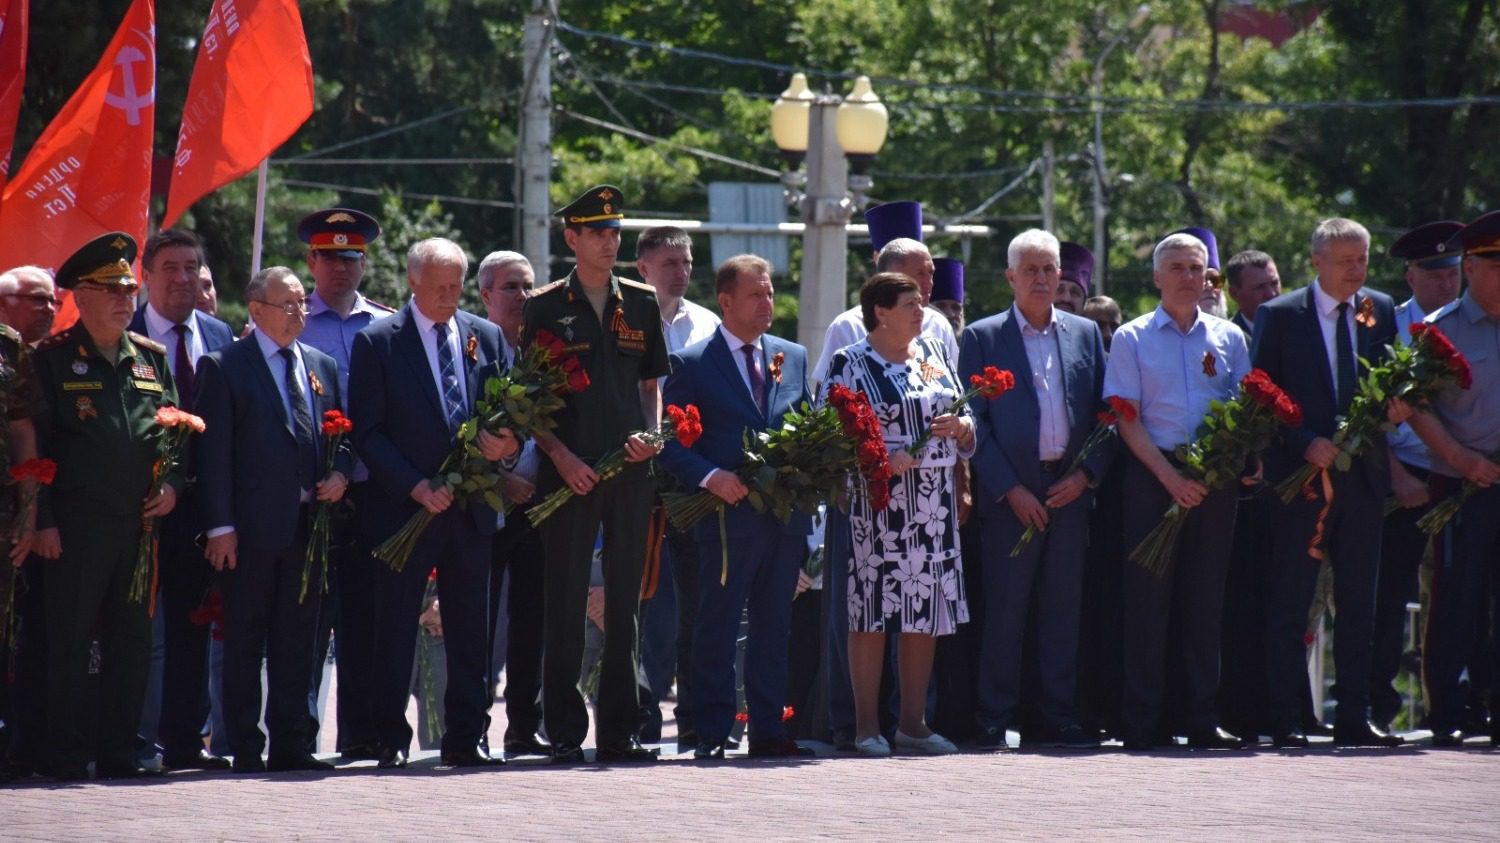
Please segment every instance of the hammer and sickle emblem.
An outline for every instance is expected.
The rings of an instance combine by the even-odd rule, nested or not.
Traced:
[[[141,124],[143,111],[154,104],[155,94],[154,74],[151,78],[151,83],[144,91],[138,90],[135,66],[143,63],[149,70],[153,65],[152,59],[139,49],[133,46],[124,46],[117,54],[114,62],[120,69],[119,74],[122,81],[122,93],[117,95],[112,90],[106,92],[105,98],[106,104],[124,111],[127,125],[136,126]],[[152,37],[136,30],[137,34],[142,35],[148,44],[152,43]]]

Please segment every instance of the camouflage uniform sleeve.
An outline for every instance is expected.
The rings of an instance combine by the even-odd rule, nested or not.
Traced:
[[[30,349],[23,341],[14,345],[15,373],[7,407],[7,418],[11,421],[18,421],[35,416],[38,394],[34,366]],[[13,349],[7,348],[8,353]]]

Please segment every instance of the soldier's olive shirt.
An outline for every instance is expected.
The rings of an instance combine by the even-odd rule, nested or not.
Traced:
[[[122,516],[139,514],[150,486],[161,430],[154,418],[160,407],[178,404],[177,391],[161,345],[129,331],[121,337],[119,360],[113,364],[98,350],[81,322],[72,329],[43,341],[34,355],[38,399],[35,416],[39,455],[55,460],[58,467],[54,484],[39,493],[38,527],[54,527],[53,506],[81,507],[101,515]],[[175,474],[165,478],[180,493],[182,478]]]
[[[540,329],[554,333],[581,362],[591,382],[585,391],[568,394],[565,408],[558,413],[555,434],[579,458],[589,463],[622,446],[628,435],[646,428],[640,397],[640,383],[670,374],[668,352],[654,289],[646,285],[612,276],[600,321],[574,272],[537,290],[527,301],[524,312],[522,345],[529,345]]]

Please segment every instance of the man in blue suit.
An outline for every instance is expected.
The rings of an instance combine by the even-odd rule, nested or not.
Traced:
[[[377,321],[357,335],[351,358],[349,405],[357,451],[376,484],[363,517],[388,525],[392,535],[421,507],[435,515],[401,572],[380,565],[377,570],[378,622],[374,711],[381,747],[379,767],[404,768],[412,733],[405,716],[423,593],[429,571],[436,567],[448,670],[441,762],[448,766],[478,766],[502,763],[479,747],[491,701],[487,683],[488,585],[491,539],[497,527],[497,512],[477,502],[457,509],[450,489],[430,483],[453,446],[457,429],[470,415],[487,379],[498,374],[505,358],[501,331],[489,322],[457,309],[468,264],[462,248],[447,239],[433,238],[415,243],[407,254],[407,274],[413,301],[392,316]],[[497,436],[482,431],[476,441],[485,459],[513,460],[519,445],[509,430]]]
[[[1306,462],[1324,470],[1332,488],[1331,502],[1324,498],[1322,481],[1314,477],[1315,500],[1298,497],[1277,510],[1266,618],[1267,685],[1275,746],[1301,749],[1309,744],[1300,726],[1301,685],[1306,682],[1304,634],[1320,565],[1309,549],[1324,506],[1329,505],[1321,547],[1332,565],[1338,622],[1333,652],[1337,668],[1335,743],[1350,746],[1397,746],[1403,741],[1369,722],[1369,690],[1375,601],[1384,501],[1390,489],[1389,451],[1382,436],[1345,472],[1333,466],[1338,449],[1331,440],[1339,420],[1348,410],[1367,361],[1382,362],[1395,338],[1394,302],[1387,294],[1365,289],[1370,239],[1367,229],[1352,220],[1333,218],[1319,223],[1311,235],[1312,262],[1318,276],[1309,287],[1283,295],[1261,306],[1255,315],[1251,360],[1300,404],[1304,421],[1265,453],[1266,480],[1275,484]]]
[[[252,773],[270,770],[326,770],[332,767],[308,753],[309,726],[306,703],[315,651],[315,631],[321,596],[321,571],[311,571],[304,600],[302,583],[310,524],[320,502],[336,503],[347,489],[353,461],[348,441],[341,444],[332,471],[323,476],[327,455],[319,424],[325,412],[341,408],[337,362],[296,340],[306,322],[307,298],[300,281],[284,266],[258,271],[244,290],[257,329],[249,336],[200,360],[195,405],[207,427],[197,442],[200,505],[208,537],[205,555],[221,577],[225,607],[224,708],[234,772]],[[269,682],[265,717],[271,740],[269,765],[260,758],[267,738],[259,728],[262,693],[260,670],[264,652]]]
[[[228,769],[229,762],[205,751],[201,735],[210,710],[207,669],[209,628],[192,623],[188,615],[203,603],[212,575],[193,539],[204,529],[192,480],[177,507],[161,524],[159,547],[162,629],[164,641],[159,728],[146,738],[158,738],[163,750],[163,764],[170,769]],[[129,329],[163,344],[184,408],[190,410],[195,388],[195,370],[202,355],[229,346],[234,339],[230,326],[195,309],[201,283],[197,274],[205,259],[198,237],[182,229],[166,229],[150,237],[142,254],[142,278],[149,300],[137,310]]]
[[[786,413],[810,399],[806,378],[806,350],[801,346],[766,334],[774,316],[770,263],[750,254],[726,260],[716,272],[716,288],[723,322],[714,335],[673,355],[664,398],[669,405],[696,405],[701,412],[704,434],[690,450],[671,440],[659,459],[686,488],[705,488],[723,500],[727,548],[721,545],[719,519],[712,515],[696,526],[700,564],[700,601],[694,633],[692,673],[697,699],[694,721],[700,737],[695,759],[721,759],[736,715],[735,650],[741,615],[748,605],[750,622],[744,670],[749,721],[749,754],[754,757],[782,757],[812,754],[787,737],[782,724],[792,601],[810,527],[810,517],[798,513],[786,524],[743,501],[749,491],[734,473],[742,461],[744,433],[779,428]],[[728,579],[720,580],[727,552]]]
[[[979,449],[971,464],[978,488],[974,502],[983,527],[983,584],[986,609],[979,667],[978,743],[982,748],[1003,749],[1021,697],[1022,653],[1028,609],[1036,597],[1041,684],[1039,702],[1045,726],[1041,745],[1079,749],[1099,745],[1079,724],[1074,703],[1082,582],[1092,485],[1103,476],[1111,455],[1108,448],[1097,449],[1079,470],[1066,469],[1092,431],[1101,402],[1105,358],[1100,332],[1093,321],[1053,307],[1060,278],[1060,242],[1050,233],[1034,229],[1020,234],[1009,244],[1007,278],[1016,296],[1013,308],[970,325],[963,333],[959,369],[964,380],[990,365],[1014,372],[1017,388],[995,400],[973,403]],[[1028,526],[1041,530],[1018,557],[1009,555]]]

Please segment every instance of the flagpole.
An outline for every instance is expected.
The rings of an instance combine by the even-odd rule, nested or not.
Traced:
[[[257,170],[257,186],[254,219],[254,226],[251,271],[252,275],[260,271],[262,259],[265,205],[268,175],[268,158],[262,160]]]

